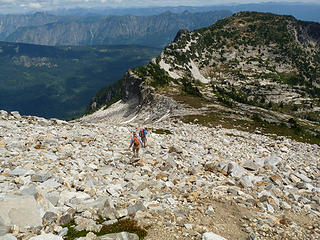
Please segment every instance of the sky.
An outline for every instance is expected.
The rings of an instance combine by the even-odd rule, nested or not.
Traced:
[[[15,13],[31,11],[43,11],[56,9],[63,8],[74,8],[81,7],[85,8],[110,7],[139,7],[162,6],[203,6],[207,5],[230,4],[254,3],[261,2],[268,2],[265,0],[237,0],[239,1],[231,0],[155,0],[90,0],[0,0],[0,13]],[[272,0],[272,2],[292,2],[315,3],[319,3],[320,5],[320,0]]]

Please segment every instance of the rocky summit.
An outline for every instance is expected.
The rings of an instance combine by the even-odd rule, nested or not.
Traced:
[[[295,136],[297,140],[302,138],[312,143],[320,143],[320,34],[320,24],[300,21],[290,16],[275,15],[270,13],[241,12],[221,20],[209,27],[191,31],[183,30],[179,31],[174,41],[162,50],[161,55],[151,61],[148,65],[129,70],[122,80],[115,85],[102,90],[95,95],[89,107],[89,111],[98,109],[102,106],[121,99],[123,103],[128,105],[123,116],[128,116],[139,110],[150,107],[149,103],[160,103],[171,116],[175,115],[176,107],[172,107],[174,102],[183,103],[196,110],[188,114],[179,114],[184,122],[192,122],[197,121],[206,125],[216,125],[226,121],[231,128],[247,125],[242,130],[258,126],[264,132]],[[122,83],[121,92],[119,89]]]
[[[72,226],[73,231],[84,231],[84,236],[77,239],[140,239],[136,234],[125,232],[97,236],[103,227],[127,219],[135,219],[140,227],[147,230],[147,235],[144,239],[152,240],[169,239],[314,239],[320,238],[320,146],[295,141],[288,138],[247,132],[219,127],[207,127],[196,124],[188,124],[176,119],[164,118],[149,124],[148,145],[140,150],[140,159],[132,158],[132,152],[129,148],[131,133],[141,127],[141,122],[133,121],[118,122],[98,121],[81,121],[67,122],[55,119],[48,120],[40,117],[22,116],[17,112],[0,111],[0,239],[62,239],[69,235]]]

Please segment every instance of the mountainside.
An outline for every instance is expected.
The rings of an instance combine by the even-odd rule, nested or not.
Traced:
[[[243,128],[273,129],[273,133],[293,134],[298,138],[312,139],[319,143],[320,131],[320,34],[320,23],[298,21],[292,17],[252,12],[242,12],[219,21],[210,27],[192,31],[183,30],[178,33],[174,42],[165,47],[159,57],[155,58],[151,64],[130,70],[124,80],[122,90],[122,102],[152,103],[158,94],[162,94],[174,101],[186,103],[196,108],[195,112],[183,116],[184,121],[197,121],[203,124],[221,124],[236,125]],[[176,110],[168,105],[168,112]],[[129,88],[134,84],[134,91]]]
[[[38,26],[29,26],[21,27],[17,29],[4,39],[5,41],[31,43],[45,45],[89,45],[112,44],[135,44],[147,46],[161,47],[172,41],[176,33],[180,29],[195,29],[211,25],[218,20],[231,15],[230,11],[214,11],[209,12],[197,13],[184,12],[180,14],[174,14],[170,12],[166,12],[159,15],[151,16],[105,16],[79,17],[75,18],[69,17],[63,17],[58,21]]]
[[[158,58],[154,58],[150,64],[129,70],[121,80],[98,92],[89,107],[94,113],[69,122],[56,119],[47,119],[35,116],[21,116],[17,111],[9,112],[0,110],[0,238],[16,240],[21,239],[37,240],[54,239],[102,240],[111,239],[159,240],[168,239],[186,240],[239,239],[243,240],[320,239],[320,152],[317,87],[318,81],[319,24],[296,21],[293,17],[245,12],[220,21],[211,27],[193,31],[180,31],[174,42],[166,47]],[[139,149],[139,157],[134,157],[129,145],[133,134],[143,128],[148,128],[147,145]],[[10,50],[12,54],[23,51],[23,45],[11,45],[15,47],[3,47],[2,53]],[[27,64],[55,67],[52,62],[36,59]],[[67,53],[65,47],[46,47],[51,54]],[[298,113],[302,111],[314,114],[315,120],[304,120]],[[94,48],[103,55],[111,49],[101,46]],[[82,48],[68,48],[74,60],[74,51],[80,54]],[[37,57],[39,45],[29,49]],[[17,62],[26,64],[24,57]],[[99,107],[113,103],[107,108]]]
[[[68,119],[80,115],[84,112],[86,105],[96,91],[105,86],[120,78],[128,68],[137,66],[148,63],[151,58],[159,54],[159,49],[137,46],[112,46],[54,47],[16,43],[0,42],[0,109],[4,109],[8,111],[18,110],[25,115],[35,115],[49,118],[52,117],[64,119]]]
[[[109,239],[180,240],[198,240],[203,239],[236,240],[258,239],[265,240],[294,239],[305,240],[320,238],[320,181],[319,145],[297,142],[285,137],[267,136],[260,133],[252,133],[219,127],[206,127],[195,124],[187,124],[175,119],[165,119],[147,124],[148,129],[148,146],[140,150],[138,159],[132,157],[132,153],[128,148],[132,131],[137,131],[142,125],[138,123],[115,122],[109,125],[107,117],[94,123],[67,122],[54,119],[49,120],[33,116],[21,116],[16,112],[8,113],[0,110],[0,238],[16,240],[20,239],[41,240],[52,239],[105,240]],[[124,233],[114,236],[105,234],[119,230]],[[128,231],[139,235],[128,236]]]
[[[37,26],[46,24],[58,21],[61,17],[58,17],[50,14],[44,13],[34,13],[36,14],[28,15],[6,15],[0,16],[0,40],[4,40],[11,34],[17,30],[18,28],[26,26]]]

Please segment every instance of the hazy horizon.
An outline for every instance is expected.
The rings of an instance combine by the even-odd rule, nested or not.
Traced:
[[[276,0],[272,1],[258,0],[248,0],[235,2],[234,0],[202,0],[198,1],[194,0],[159,0],[155,2],[150,0],[79,0],[70,0],[68,1],[62,0],[0,0],[0,14],[21,13],[40,11],[49,11],[61,9],[86,8],[90,9],[99,8],[133,8],[166,7],[170,7],[187,6],[196,7],[209,6],[222,5],[235,6],[245,4],[265,3],[302,4],[320,4],[319,0],[303,0],[299,1],[287,0]]]

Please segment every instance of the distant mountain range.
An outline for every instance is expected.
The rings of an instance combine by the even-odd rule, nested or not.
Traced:
[[[137,46],[97,46],[65,47],[56,47],[14,43],[0,42],[0,108],[9,111],[17,110],[24,115],[34,115],[48,118],[53,117],[63,119],[69,119],[82,114],[91,98],[97,90],[110,84],[114,81],[121,78],[127,69],[131,67],[135,67],[149,62],[151,58],[159,54],[160,49]]]
[[[181,29],[187,29],[192,30],[208,26],[220,19],[232,15],[231,11],[214,11],[198,13],[191,13],[187,11],[178,14],[167,11],[159,15],[151,16],[93,16],[87,17],[61,16],[57,16],[45,13],[38,13],[31,15],[24,16],[18,15],[9,15],[0,17],[0,40],[11,42],[19,42],[46,45],[97,45],[106,44],[110,45],[117,44],[135,44],[156,47],[162,47],[172,41],[177,32]]]
[[[163,7],[141,8],[83,8],[63,9],[59,9],[54,11],[50,11],[50,13],[55,15],[62,16],[99,16],[113,15],[122,16],[127,15],[142,16],[146,16],[157,15],[167,11],[174,13],[181,13],[185,11],[194,12],[201,12],[223,10],[228,10],[234,13],[242,11],[250,11],[269,12],[278,14],[291,15],[298,19],[308,21],[313,21],[320,22],[320,4],[305,3],[301,3],[297,2],[271,2],[259,3],[245,4],[221,5],[203,6],[199,7],[195,6],[173,6]]]

